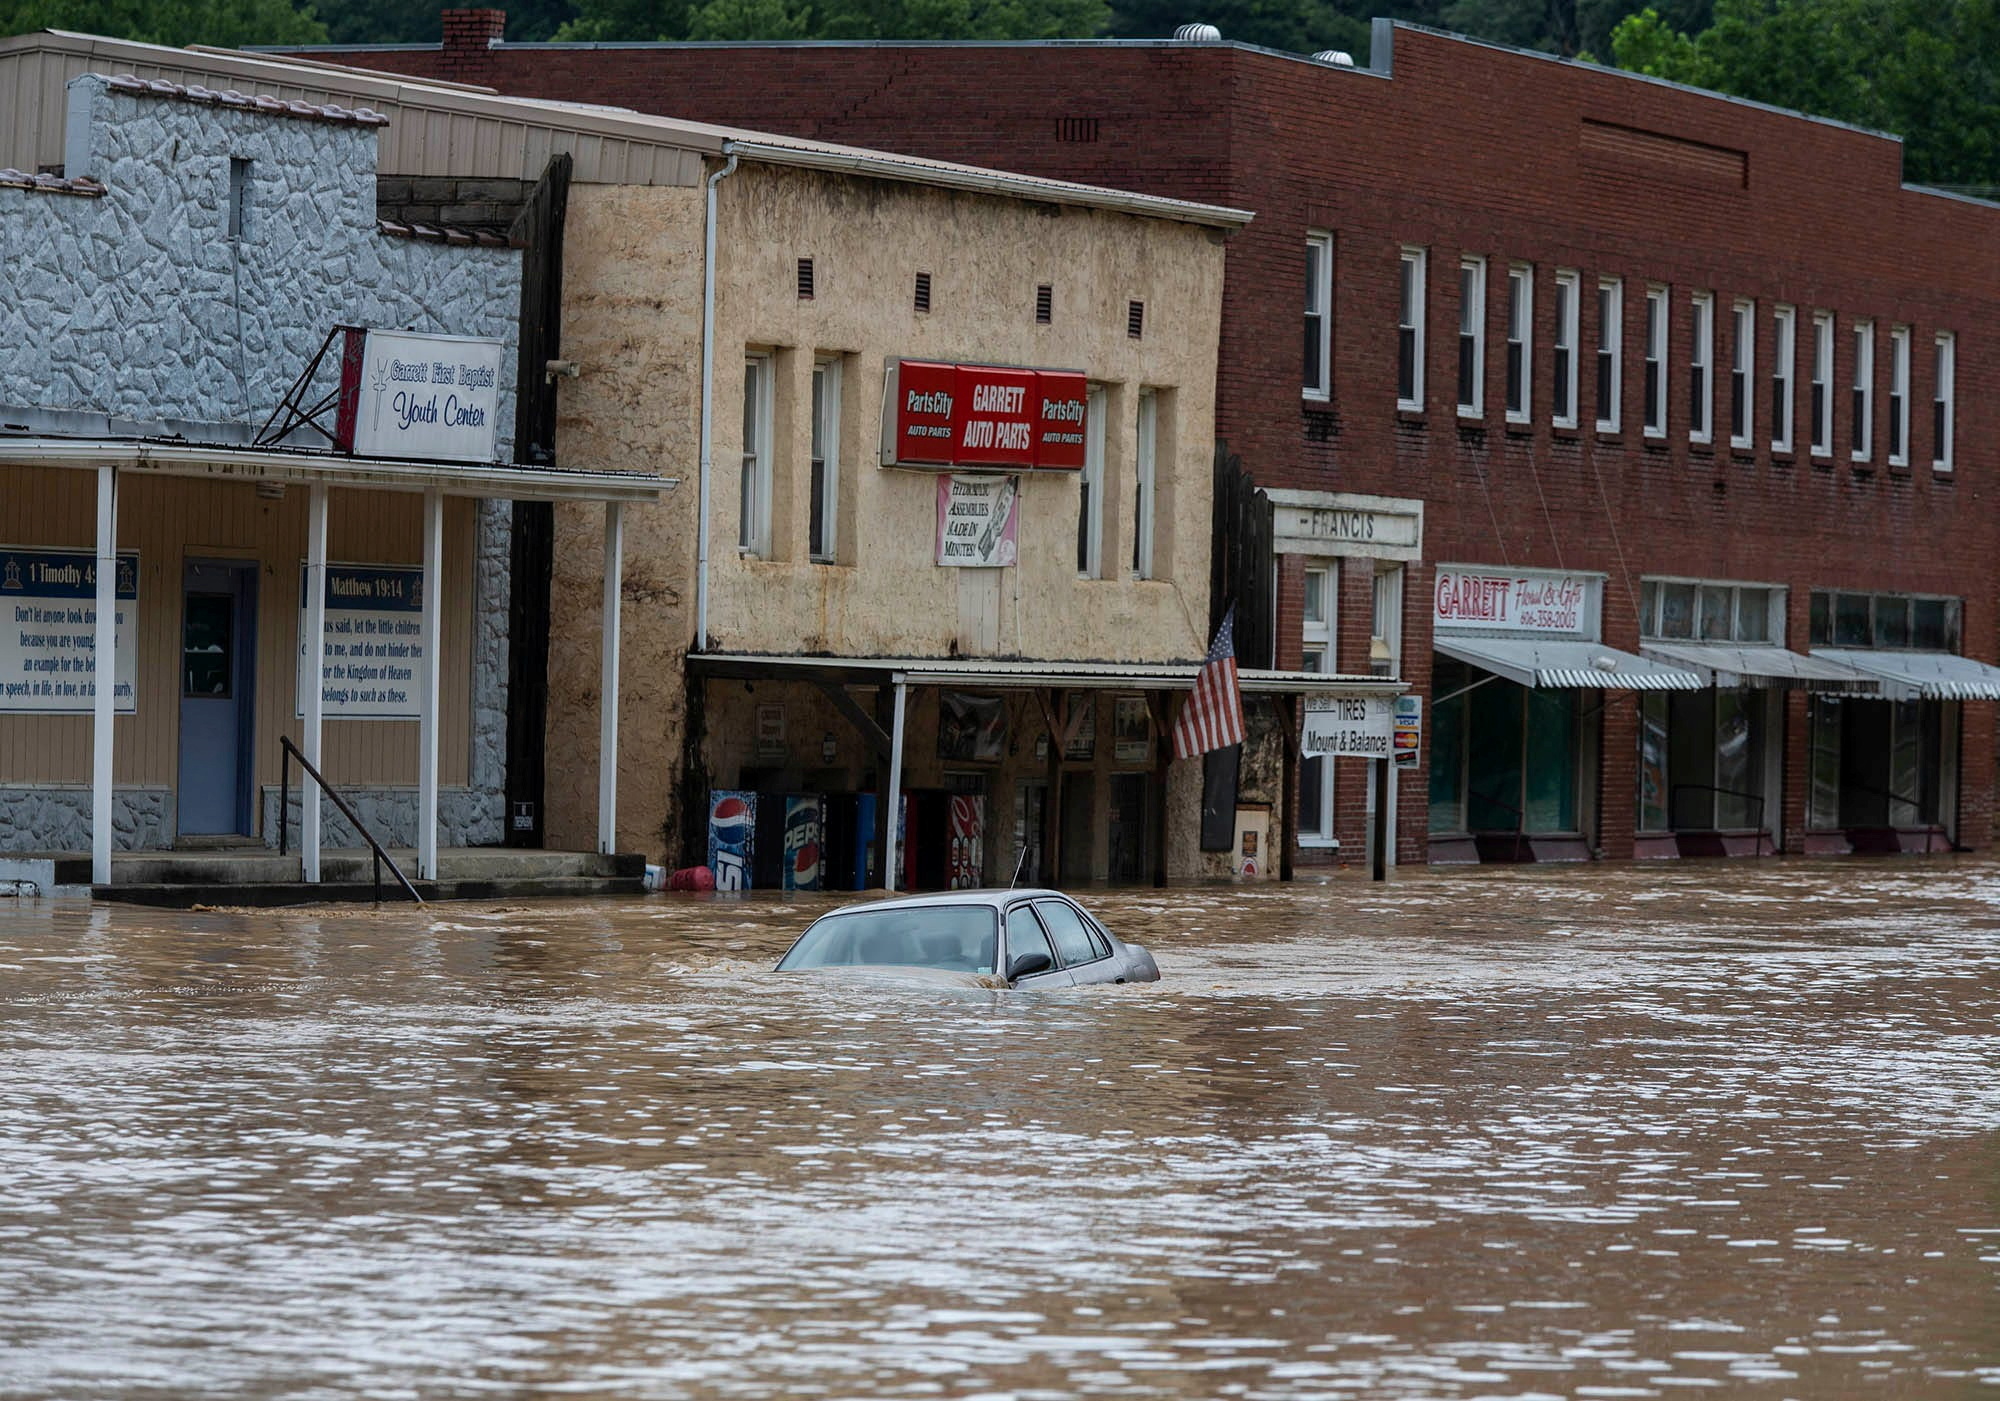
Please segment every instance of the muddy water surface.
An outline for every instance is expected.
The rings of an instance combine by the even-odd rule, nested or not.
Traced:
[[[774,978],[762,972],[821,904],[726,900],[187,915],[0,900],[0,1397],[267,1396],[995,1397],[1962,1396],[2000,1383],[2000,866],[1934,860],[1405,875],[1392,884],[1097,895],[1112,927],[1153,947],[1166,974],[1156,986],[1021,995]]]

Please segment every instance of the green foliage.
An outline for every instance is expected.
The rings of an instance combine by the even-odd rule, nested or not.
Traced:
[[[1613,31],[1612,50],[1620,67],[1905,136],[1905,176],[1919,182],[1988,184],[2000,180],[2000,20],[1995,0],[1717,0],[1713,23],[1700,33],[1685,33],[1650,9],[1629,17]]]
[[[306,44],[326,42],[328,31],[308,7],[302,9],[285,0],[0,0],[0,36],[56,28],[177,46],[197,43],[231,47],[249,44]]]
[[[557,37],[569,40],[919,39],[995,40],[1092,36],[1102,32],[1110,13],[1103,0],[694,0],[581,0],[577,16],[558,31]]]

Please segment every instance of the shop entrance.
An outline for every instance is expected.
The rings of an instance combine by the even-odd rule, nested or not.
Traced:
[[[253,561],[189,561],[184,568],[180,671],[178,779],[178,833],[182,837],[251,835],[252,831],[256,590],[257,568]]]
[[[1470,836],[1479,861],[1537,860],[1529,836],[1574,836],[1579,828],[1578,803],[1581,733],[1577,693],[1568,689],[1528,688],[1440,654],[1434,666],[1435,730],[1431,770],[1430,825],[1433,833]]]
[[[1117,773],[1110,778],[1109,840],[1110,844],[1109,879],[1116,884],[1150,883],[1150,812],[1148,776],[1135,773]]]
[[[1956,818],[1952,810],[1956,779],[1957,705],[1931,700],[1884,701],[1818,694],[1812,698],[1809,714],[1811,765],[1808,826],[1818,830],[1843,829],[1854,851],[1906,849],[1898,833],[1915,831],[1945,836]]]
[[[1060,877],[1067,884],[1079,884],[1095,878],[1095,775],[1086,771],[1070,771],[1063,774],[1061,786]]]

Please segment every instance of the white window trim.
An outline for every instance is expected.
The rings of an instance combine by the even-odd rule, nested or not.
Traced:
[[[1714,293],[1697,291],[1690,299],[1692,321],[1691,372],[1701,376],[1701,390],[1692,396],[1689,438],[1691,443],[1705,445],[1712,443],[1713,431],[1714,378],[1713,369]]]
[[[768,353],[748,353],[745,358],[746,371],[755,371],[754,391],[757,403],[745,406],[755,427],[755,442],[743,444],[738,499],[741,514],[746,480],[750,484],[750,512],[739,520],[739,553],[767,559],[771,553],[772,461],[774,357]]]
[[[819,387],[819,422],[813,425],[822,446],[821,511],[827,546],[825,550],[815,550],[808,540],[809,558],[816,563],[834,563],[838,560],[840,535],[838,507],[840,491],[840,417],[842,386],[842,362],[839,356],[821,356],[814,363],[814,378]],[[811,520],[809,502],[808,531]]]
[[[1956,432],[1955,413],[1956,339],[1954,332],[1938,332],[1934,339],[1934,367],[1936,374],[1933,397],[1933,424],[1936,420],[1936,406],[1942,403],[1945,433],[1933,445],[1933,470],[1940,473],[1948,473],[1954,470]]]
[[[1157,394],[1146,388],[1139,393],[1136,421],[1135,466],[1135,576],[1141,579],[1154,578],[1155,523],[1157,516],[1157,498],[1156,494]]]
[[[1833,449],[1834,395],[1833,382],[1834,360],[1834,316],[1828,312],[1814,312],[1813,317],[1814,339],[1813,345],[1814,365],[1810,386],[1823,386],[1818,413],[1812,426],[1810,452],[1813,457],[1831,458]]]
[[[1411,300],[1413,322],[1401,320],[1399,307],[1397,362],[1400,377],[1400,337],[1403,330],[1413,330],[1413,352],[1412,391],[1410,397],[1399,397],[1397,403],[1399,411],[1423,412],[1425,399],[1425,345],[1427,253],[1425,249],[1407,246],[1401,249],[1398,274],[1400,279],[1402,265],[1413,268]]]
[[[1332,372],[1331,357],[1333,250],[1333,235],[1328,231],[1309,230],[1307,236],[1308,254],[1316,266],[1319,285],[1318,305],[1307,307],[1303,315],[1317,314],[1319,318],[1318,342],[1320,369],[1319,382],[1303,384],[1303,398],[1319,402],[1330,401]]]
[[[1557,415],[1552,407],[1551,423],[1553,427],[1574,430],[1580,423],[1579,391],[1580,387],[1579,362],[1581,276],[1577,271],[1558,269],[1556,273],[1558,292],[1558,319],[1555,333],[1557,348],[1567,347],[1568,354],[1565,388],[1569,411],[1566,415]],[[1566,289],[1569,293],[1566,315],[1561,306],[1561,291]]]
[[[1891,467],[1907,467],[1909,463],[1909,445],[1911,429],[1910,369],[1912,335],[1910,326],[1899,325],[1890,327],[1891,375],[1890,393],[1892,404],[1900,408],[1900,414],[1892,413],[1888,462]]]
[[[1755,405],[1758,382],[1755,375],[1756,306],[1752,299],[1737,299],[1732,304],[1732,394],[1734,390],[1734,377],[1740,364],[1742,374],[1743,432],[1731,434],[1731,448],[1750,451],[1755,441]]]
[[[1088,509],[1080,501],[1079,512],[1079,527],[1084,533],[1085,556],[1079,578],[1094,579],[1102,577],[1103,559],[1104,482],[1106,453],[1105,392],[1103,386],[1094,384],[1088,387],[1087,402],[1085,464],[1079,476],[1080,490],[1087,488],[1084,497]]]
[[[1648,315],[1648,342],[1644,348],[1647,367],[1657,365],[1653,392],[1642,421],[1643,437],[1662,440],[1666,435],[1670,399],[1669,384],[1670,362],[1670,292],[1666,286],[1648,285],[1646,292]],[[1645,418],[1655,419],[1654,424],[1646,425]]]
[[[1610,371],[1609,400],[1609,417],[1605,413],[1605,403],[1597,404],[1596,430],[1601,433],[1614,434],[1620,432],[1622,413],[1622,376],[1623,288],[1622,279],[1615,277],[1601,277],[1598,282],[1599,298],[1599,338],[1594,354],[1598,359],[1608,355]],[[1604,314],[1604,292],[1610,292],[1611,313],[1607,318]]]
[[[1474,255],[1464,255],[1459,262],[1461,291],[1458,334],[1454,344],[1459,346],[1469,334],[1472,348],[1471,400],[1467,401],[1463,396],[1466,386],[1460,382],[1456,387],[1458,417],[1469,419],[1484,418],[1485,352],[1487,326],[1486,283],[1487,259]],[[1471,273],[1472,286],[1469,292],[1465,289],[1466,273]]]
[[[1782,402],[1785,407],[1782,423],[1774,421],[1771,448],[1774,453],[1788,453],[1792,452],[1796,412],[1796,395],[1795,386],[1797,313],[1795,307],[1783,304],[1774,307],[1773,380],[1783,387],[1775,402]]]
[[[1875,326],[1873,319],[1857,319],[1852,324],[1856,350],[1850,394],[1860,394],[1861,412],[1860,432],[1851,447],[1851,461],[1865,463],[1872,459],[1874,416]]]
[[[1334,558],[1305,558],[1305,580],[1309,584],[1313,574],[1323,572],[1322,617],[1320,623],[1302,622],[1301,641],[1305,648],[1320,648],[1320,672],[1331,673],[1337,670],[1335,622],[1339,596],[1339,561]],[[1331,755],[1322,759],[1319,800],[1320,818],[1318,830],[1312,833],[1299,832],[1299,846],[1325,849],[1338,848],[1340,844],[1335,829],[1334,804],[1334,763]]]
[[[1519,407],[1507,407],[1505,417],[1509,424],[1525,424],[1531,421],[1534,370],[1532,350],[1535,305],[1534,294],[1534,267],[1530,264],[1514,264],[1509,267],[1507,347],[1519,346],[1521,403]],[[1518,293],[1519,327],[1514,324]]]

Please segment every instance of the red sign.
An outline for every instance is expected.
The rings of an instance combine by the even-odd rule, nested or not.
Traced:
[[[903,360],[889,366],[884,463],[904,466],[1031,468],[1078,470],[1084,465],[1087,386],[1082,373]]]

